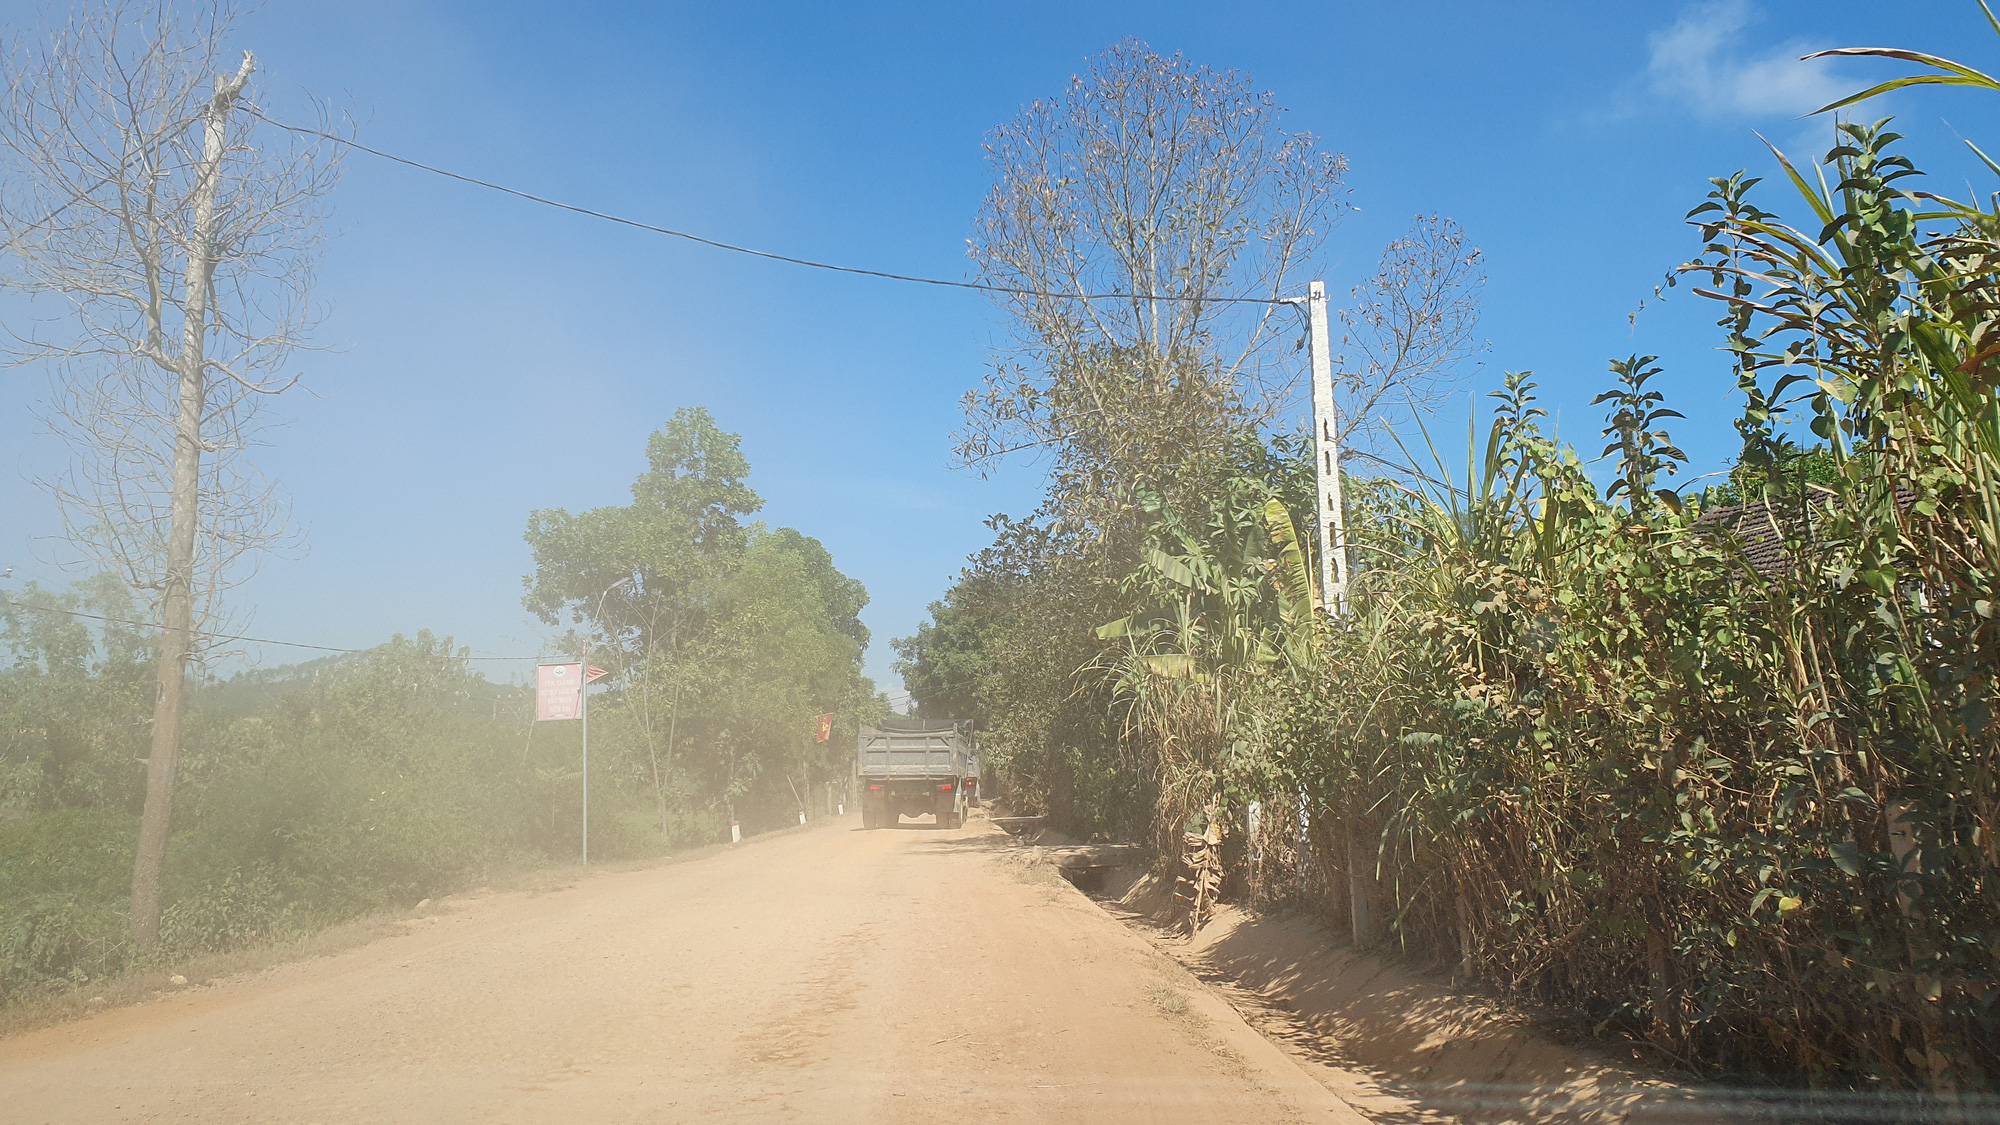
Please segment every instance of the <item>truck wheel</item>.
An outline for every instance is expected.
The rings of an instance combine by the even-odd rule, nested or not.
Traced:
[[[958,818],[955,805],[948,807],[937,808],[936,815],[937,826],[941,829],[953,829],[958,827]]]

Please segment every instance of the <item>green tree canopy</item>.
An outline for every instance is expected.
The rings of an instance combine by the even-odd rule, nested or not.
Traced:
[[[720,803],[794,809],[812,785],[840,774],[850,741],[813,742],[813,717],[833,711],[844,729],[885,707],[860,669],[870,633],[858,616],[869,600],[863,584],[839,571],[822,543],[794,529],[742,522],[763,503],[745,482],[750,470],[736,435],[722,431],[705,409],[679,410],[647,443],[649,467],[632,486],[633,503],[574,514],[558,509],[533,512],[527,531],[537,568],[526,580],[526,605],[546,622],[589,631],[593,661],[614,671],[614,690],[601,705],[615,715],[630,780],[650,786],[664,834],[676,805],[709,809]]]
[[[549,625],[559,625],[567,618],[620,633],[637,633],[638,648],[678,647],[700,627],[705,580],[743,551],[747,530],[738,519],[762,508],[762,499],[743,482],[750,469],[737,435],[722,431],[705,408],[681,408],[647,443],[648,468],[632,486],[633,504],[572,513],[560,508],[533,511],[525,534],[534,554],[535,572],[526,578],[526,606]],[[605,596],[603,592],[628,578],[631,582]]]

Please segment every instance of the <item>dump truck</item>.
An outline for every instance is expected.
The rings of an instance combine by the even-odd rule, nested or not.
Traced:
[[[901,817],[934,814],[939,828],[956,828],[979,799],[980,765],[970,720],[887,720],[860,728],[857,773],[865,829],[898,827]]]

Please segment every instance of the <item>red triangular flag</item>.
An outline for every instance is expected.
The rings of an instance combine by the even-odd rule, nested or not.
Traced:
[[[593,683],[605,677],[609,674],[606,670],[592,666],[587,666],[586,683]]]

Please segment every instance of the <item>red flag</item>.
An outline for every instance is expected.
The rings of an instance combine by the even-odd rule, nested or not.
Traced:
[[[593,683],[605,677],[609,674],[606,670],[593,666],[589,666],[587,670],[587,676],[586,683]]]
[[[816,717],[816,742],[823,743],[829,741],[835,717],[834,713],[825,713]]]

